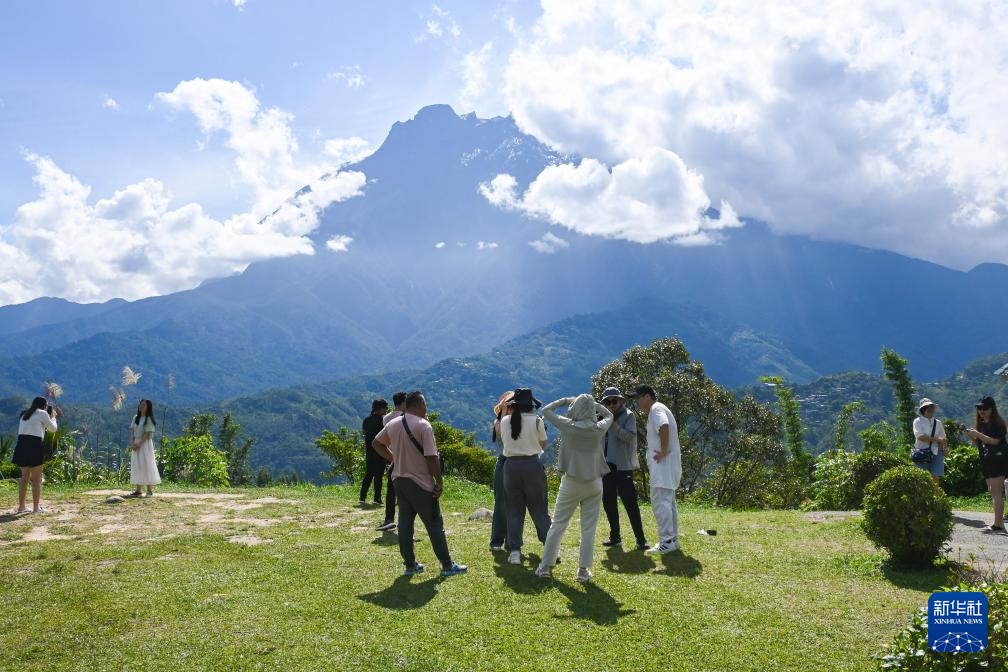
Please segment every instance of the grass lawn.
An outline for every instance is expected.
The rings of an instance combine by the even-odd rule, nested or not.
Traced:
[[[528,522],[525,549],[535,557],[519,568],[488,551],[489,520],[468,521],[469,513],[492,502],[487,488],[449,481],[443,504],[450,546],[457,561],[470,565],[470,574],[441,580],[435,573],[404,579],[395,535],[374,532],[381,512],[358,506],[350,489],[305,487],[201,493],[164,488],[156,498],[111,505],[85,489],[47,490],[51,513],[0,522],[0,560],[5,576],[0,593],[0,670],[555,670],[868,670],[876,667],[872,659],[946,578],[945,570],[903,574],[889,571],[853,520],[812,521],[802,512],[730,512],[687,505],[680,509],[683,552],[655,558],[633,551],[596,551],[595,582],[586,586],[575,583],[577,526],[569,529],[554,581],[541,580],[532,573],[541,549]],[[418,558],[433,570],[437,564],[418,520]],[[645,507],[645,523],[653,540],[654,518]],[[716,528],[714,538],[695,534],[699,528]],[[0,495],[11,502],[14,492],[6,484]],[[603,518],[599,525],[599,543],[609,529]]]

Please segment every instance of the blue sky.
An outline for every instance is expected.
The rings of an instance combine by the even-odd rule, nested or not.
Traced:
[[[511,112],[521,130],[583,162],[548,167],[523,192],[508,174],[478,187],[491,204],[546,220],[556,232],[620,238],[644,244],[712,245],[746,216],[763,220],[775,231],[886,249],[965,271],[983,262],[1008,263],[1008,3],[992,0],[938,0],[924,6],[911,0],[793,0],[746,4],[731,0],[497,0],[493,2],[316,2],[307,0],[35,1],[0,5],[0,306],[45,295],[88,301],[169,293],[238,271],[260,258],[317,252],[309,236],[326,206],[362,195],[368,176],[339,166],[376,148],[392,124],[435,102],[485,117]],[[355,253],[351,238],[328,241],[329,253]],[[312,197],[291,198],[304,184],[312,184]],[[717,221],[704,216],[710,205],[726,214]],[[561,263],[562,245],[543,246]]]
[[[11,217],[18,205],[34,197],[33,170],[22,158],[23,149],[48,156],[102,195],[152,175],[166,182],[179,201],[195,200],[219,217],[241,199],[240,185],[223,189],[213,175],[226,174],[233,158],[215,142],[198,149],[200,135],[191,117],[172,113],[156,103],[155,94],[197,77],[235,80],[253,89],[263,105],[278,107],[294,115],[291,125],[303,154],[320,153],[327,138],[359,136],[377,146],[395,121],[409,118],[422,106],[436,102],[459,103],[463,54],[489,41],[508,41],[507,19],[529,24],[538,12],[535,3],[439,3],[421,2],[345,2],[250,0],[236,8],[231,0],[174,0],[170,2],[40,2],[4,3],[0,32],[0,219]],[[428,32],[428,20],[440,24],[440,37]],[[489,108],[480,114],[503,112]]]

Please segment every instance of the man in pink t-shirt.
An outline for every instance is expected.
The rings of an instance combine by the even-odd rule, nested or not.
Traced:
[[[443,487],[440,461],[431,424],[426,420],[427,408],[425,398],[418,390],[406,396],[404,414],[389,420],[372,442],[373,449],[393,463],[392,476],[399,508],[398,536],[400,550],[405,566],[405,576],[411,576],[424,571],[424,566],[415,560],[413,535],[415,519],[418,515],[426,529],[436,555],[442,566],[441,576],[449,576],[466,572],[468,567],[453,562],[447,544],[439,502]]]

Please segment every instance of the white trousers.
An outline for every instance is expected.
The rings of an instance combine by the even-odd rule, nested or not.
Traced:
[[[675,490],[671,488],[657,487],[652,486],[650,490],[651,496],[652,509],[656,520],[660,542],[678,541],[678,515]]]
[[[580,506],[580,551],[579,566],[587,568],[592,567],[595,535],[600,512],[602,496],[602,482],[601,477],[588,481],[573,478],[565,474],[562,478],[555,504],[555,509],[544,546],[543,557],[543,565],[552,566],[556,564],[562,539],[576,509]]]

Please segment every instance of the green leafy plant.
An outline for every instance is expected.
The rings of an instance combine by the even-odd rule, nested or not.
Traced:
[[[319,449],[330,459],[331,469],[320,474],[323,478],[332,479],[345,479],[353,484],[362,470],[364,463],[364,444],[361,432],[342,426],[335,433],[329,430],[323,430],[322,434],[314,442]]]
[[[986,489],[980,463],[978,450],[969,444],[953,447],[945,458],[945,473],[941,482],[943,488],[949,495],[958,496],[973,496],[984,493]]]
[[[858,433],[863,445],[863,452],[900,452],[906,438],[897,427],[887,421],[883,420],[871,425]],[[909,454],[909,447],[913,442],[912,438],[905,452]]]
[[[844,510],[848,509],[849,486],[852,476],[855,462],[858,454],[842,450],[830,450],[818,456],[815,465],[813,482],[810,489],[810,508],[817,510]]]
[[[225,455],[214,447],[212,437],[206,434],[184,436],[162,441],[161,451],[162,473],[167,480],[182,483],[189,483],[206,487],[229,487],[227,459]]]
[[[852,462],[850,476],[844,487],[846,509],[861,509],[867,486],[881,475],[890,469],[899,466],[910,465],[909,461],[905,456],[884,452],[866,451],[856,456]]]
[[[987,596],[989,605],[988,620],[988,646],[983,652],[937,653],[930,649],[928,638],[928,613],[926,607],[914,613],[908,626],[895,636],[887,651],[879,657],[880,670],[895,672],[974,672],[1004,670],[1008,664],[1008,583],[961,583],[950,587],[938,588],[939,592],[982,592]]]
[[[912,426],[917,414],[913,398],[914,388],[908,368],[908,361],[892,350],[884,346],[881,352],[881,357],[885,379],[893,383],[893,394],[895,402],[895,418],[898,430],[903,443],[907,445],[914,443]]]
[[[862,527],[871,541],[888,552],[894,566],[901,567],[930,566],[938,556],[951,535],[954,524],[948,498],[933,482],[930,474],[914,466],[899,466],[888,470],[868,485],[865,490]]]

